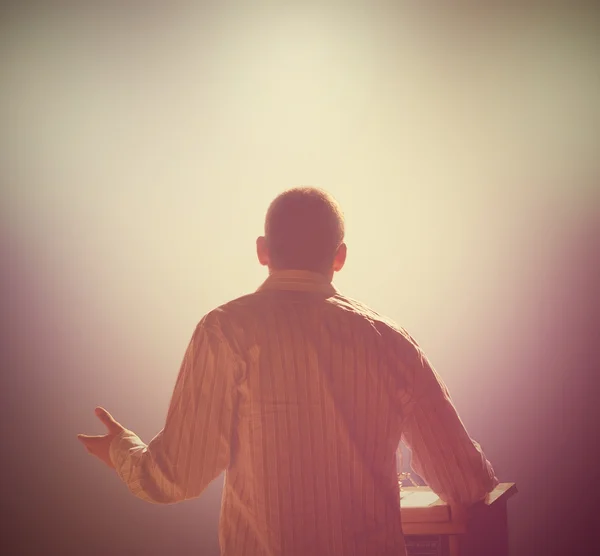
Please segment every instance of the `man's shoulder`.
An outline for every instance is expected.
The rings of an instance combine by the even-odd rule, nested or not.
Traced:
[[[217,326],[227,321],[235,321],[245,314],[250,310],[254,309],[258,300],[257,301],[256,291],[233,299],[214,308],[204,315],[200,323],[206,326]]]
[[[365,303],[345,295],[339,294],[331,299],[332,303],[342,310],[348,311],[370,322],[380,332],[385,332],[392,335],[401,337],[405,339],[412,340],[404,328],[399,325],[395,320],[375,310]]]
[[[237,328],[251,325],[254,321],[257,314],[264,310],[265,296],[256,291],[233,299],[214,308],[203,317],[199,325],[209,328]],[[377,330],[380,335],[388,337],[392,336],[415,345],[416,343],[406,330],[391,318],[375,310],[365,303],[341,293],[337,292],[334,296],[329,297],[326,301],[328,306],[335,311],[347,312],[349,318],[356,318],[365,320]]]

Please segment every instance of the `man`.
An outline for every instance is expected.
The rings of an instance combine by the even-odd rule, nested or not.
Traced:
[[[148,445],[116,422],[102,407],[95,410],[108,429],[108,435],[97,437],[79,435],[88,450],[113,468],[136,496],[154,503],[172,503],[196,497],[224,470],[225,476],[219,536],[223,556],[288,556],[312,554],[318,556],[397,556],[405,553],[401,521],[395,453],[402,438],[413,453],[413,468],[443,500],[465,507],[484,498],[498,483],[479,446],[469,438],[443,384],[414,340],[400,327],[361,304],[339,293],[332,284],[333,274],[343,268],[346,257],[343,216],[337,202],[322,190],[298,187],[280,194],[266,212],[265,235],[257,240],[258,260],[269,269],[269,277],[254,293],[228,303],[208,313],[197,326],[183,360],[163,430]]]

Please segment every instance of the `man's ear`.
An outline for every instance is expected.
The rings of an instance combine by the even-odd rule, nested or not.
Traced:
[[[256,242],[257,256],[260,264],[264,266],[268,266],[269,262],[269,258],[268,249],[266,244],[266,240],[264,236],[261,236],[257,238]]]
[[[345,263],[347,254],[347,247],[345,243],[342,243],[339,247],[334,258],[333,269],[335,272],[340,271],[343,267]]]

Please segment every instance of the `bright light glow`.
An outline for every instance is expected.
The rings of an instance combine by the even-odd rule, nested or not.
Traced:
[[[3,176],[0,210],[14,315],[16,360],[28,366],[35,402],[55,412],[45,426],[58,430],[68,455],[74,434],[94,425],[93,407],[99,403],[148,440],[161,426],[182,354],[195,324],[206,311],[257,287],[265,276],[253,252],[269,201],[284,188],[296,185],[319,185],[337,196],[347,216],[348,264],[335,282],[345,292],[403,324],[421,343],[448,384],[469,429],[476,436],[494,430],[499,461],[516,426],[537,430],[549,410],[535,411],[528,402],[534,380],[523,369],[544,368],[542,331],[544,299],[562,285],[560,256],[598,202],[597,128],[598,122],[597,35],[572,13],[542,21],[511,18],[470,21],[429,15],[398,1],[396,7],[336,10],[300,2],[296,8],[169,8],[119,13],[98,7],[17,17],[4,27],[9,47],[2,59],[0,159]],[[562,384],[550,381],[534,395],[546,408],[555,404]],[[89,480],[88,460],[80,461],[77,473],[82,486]],[[123,495],[124,512],[141,510]],[[216,521],[217,486],[208,512]],[[515,406],[498,424],[508,398]],[[522,440],[523,451],[535,445]]]

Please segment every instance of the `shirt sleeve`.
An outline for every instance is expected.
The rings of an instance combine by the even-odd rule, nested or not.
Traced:
[[[149,502],[167,504],[197,497],[229,465],[234,411],[236,401],[234,382],[234,361],[229,346],[215,325],[209,326],[205,317],[196,328],[185,354],[176,383],[163,430],[146,445],[133,432],[126,430],[112,441],[110,456],[118,474],[134,495]]]
[[[448,390],[423,353],[417,345],[413,344],[410,349],[415,351],[410,358],[413,362],[412,383],[412,398],[406,412],[403,440],[412,453],[412,467],[441,499],[447,503],[469,506],[481,500],[497,486],[498,482],[491,464],[487,460],[479,444],[470,438],[451,400]]]

